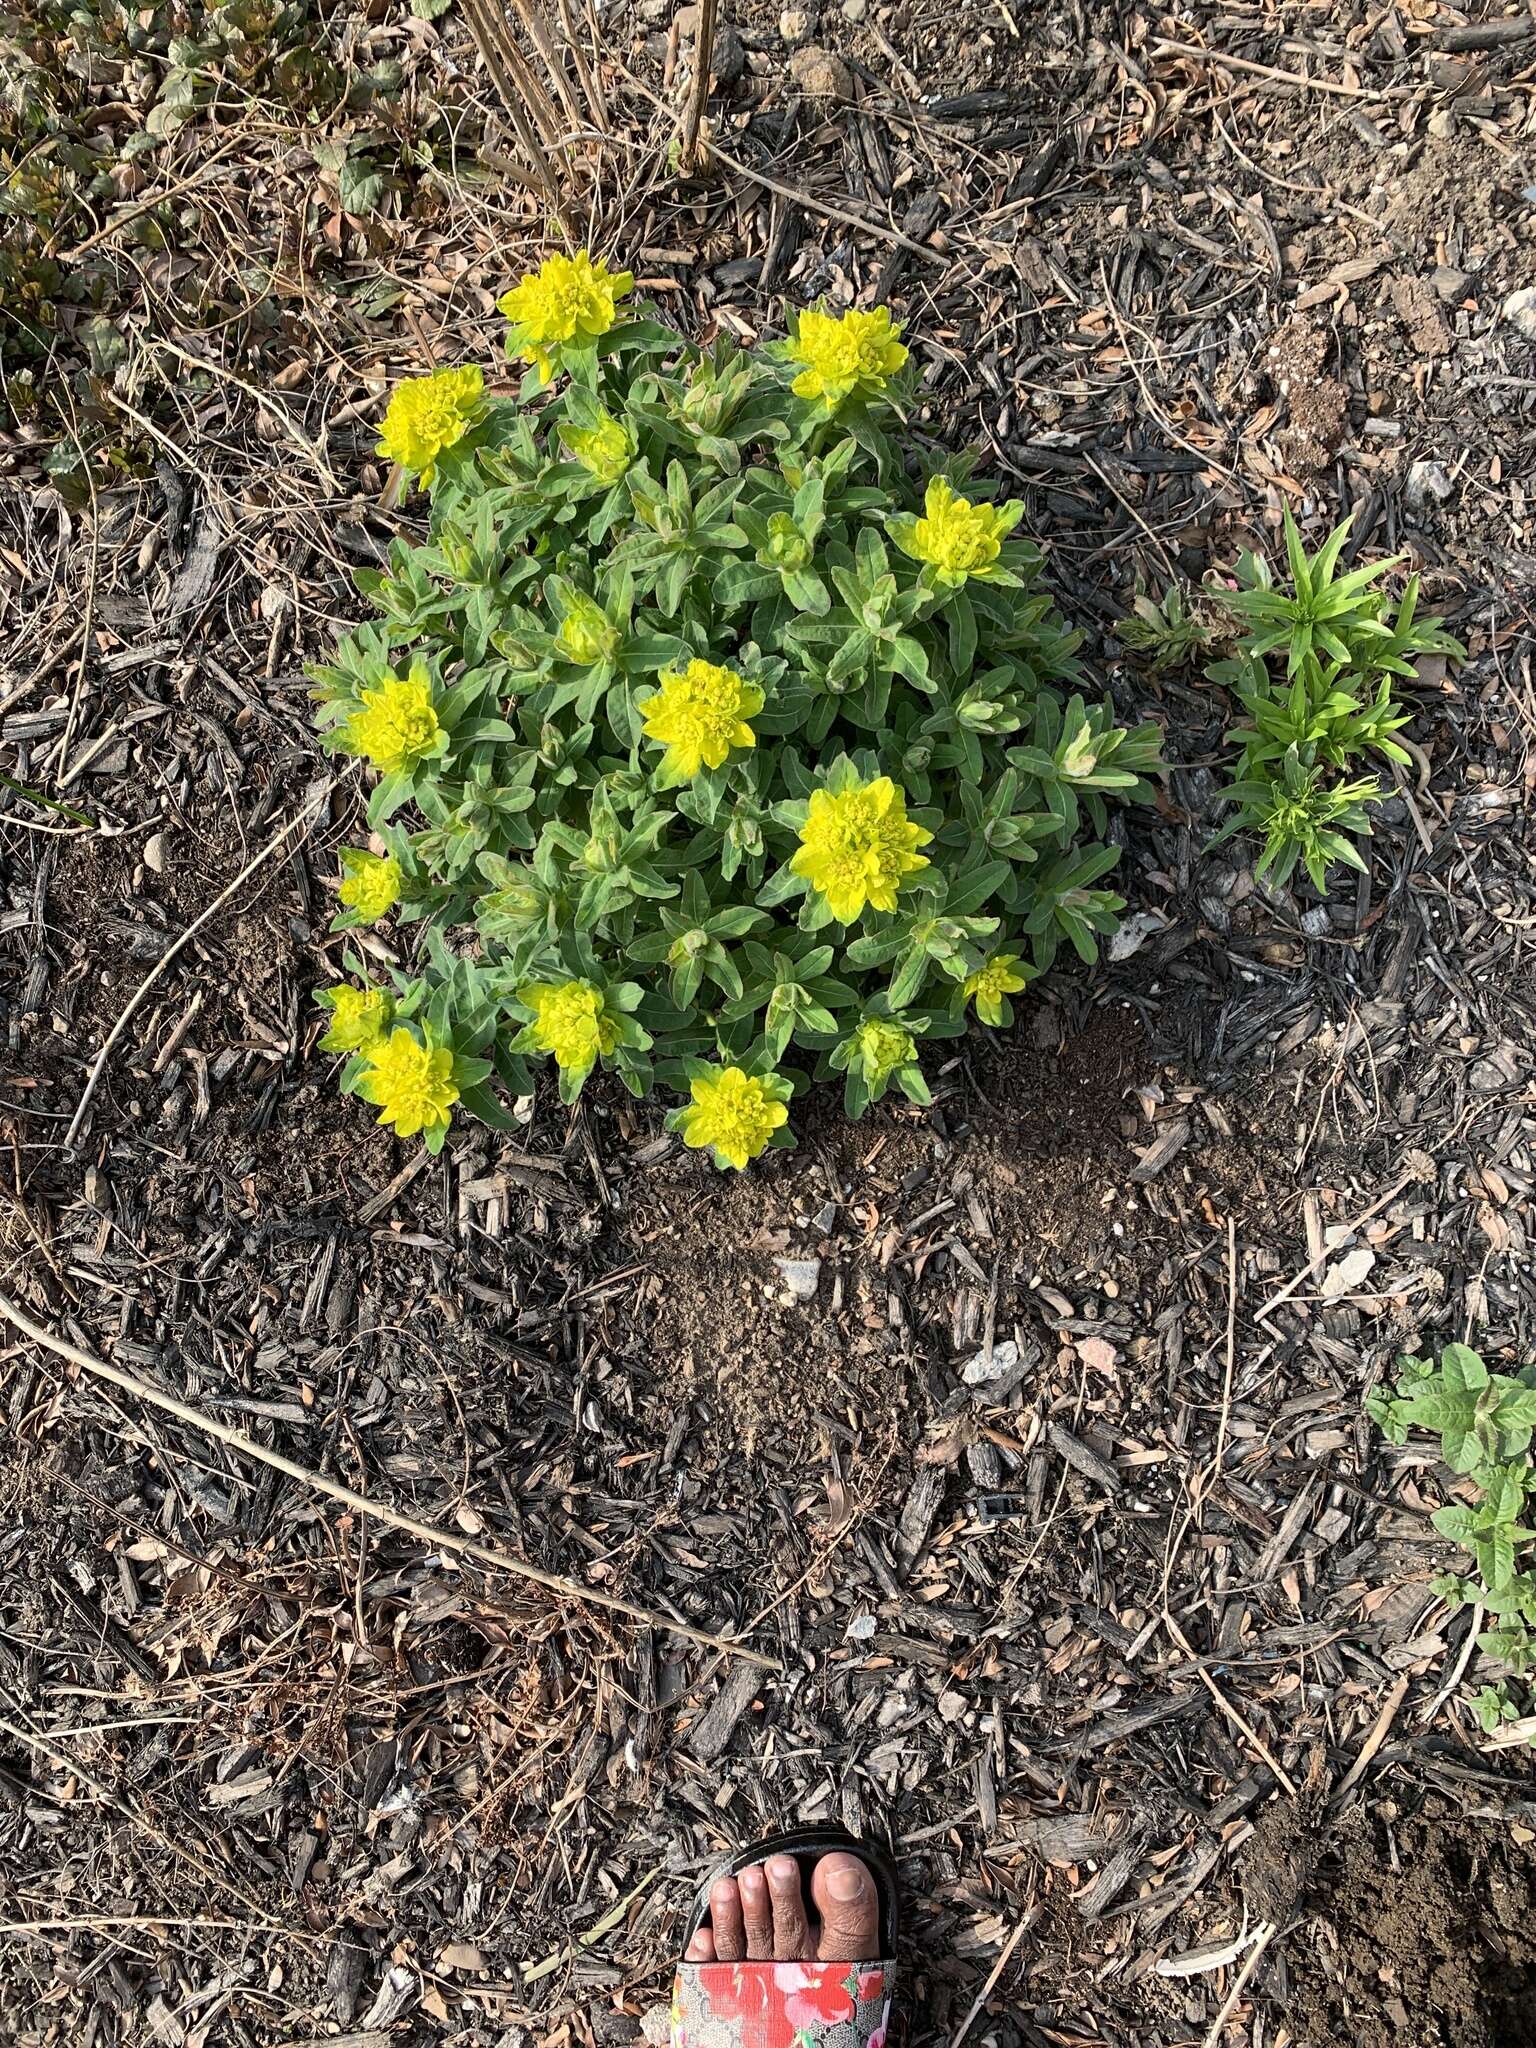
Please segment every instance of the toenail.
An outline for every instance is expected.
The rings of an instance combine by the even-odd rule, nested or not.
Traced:
[[[828,1890],[831,1896],[845,1903],[852,1903],[863,1895],[865,1883],[861,1868],[843,1866],[828,1875]]]
[[[764,1882],[764,1875],[760,1866],[752,1865],[742,1872],[739,1879],[739,1883],[742,1888],[756,1891],[760,1889]]]
[[[792,1883],[797,1879],[797,1868],[789,1857],[778,1857],[771,1860],[767,1867],[769,1879],[781,1885]]]

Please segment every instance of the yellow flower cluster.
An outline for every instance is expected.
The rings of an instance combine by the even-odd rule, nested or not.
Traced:
[[[347,749],[368,759],[382,774],[411,769],[435,750],[440,729],[430,679],[424,664],[417,662],[406,677],[390,676],[380,687],[360,692],[362,709],[354,712],[343,727]]]
[[[771,1076],[766,1082],[733,1065],[724,1069],[717,1077],[695,1079],[691,1084],[691,1103],[677,1120],[686,1146],[693,1149],[711,1148],[718,1164],[741,1170],[767,1147],[774,1132],[788,1121],[788,1109],[776,1091],[788,1092],[788,1085]]]
[[[916,1061],[916,1045],[911,1033],[902,1027],[880,1018],[871,1018],[863,1022],[857,1029],[855,1054],[870,1083],[877,1083]]]
[[[430,484],[439,455],[454,445],[484,416],[483,373],[477,366],[443,370],[398,384],[392,395],[376,452]]]
[[[380,1109],[379,1124],[393,1125],[397,1136],[404,1138],[447,1128],[453,1107],[460,1095],[453,1077],[452,1049],[418,1038],[412,1030],[400,1025],[371,1048],[370,1063],[357,1087],[360,1096]]]
[[[803,366],[790,387],[798,397],[823,404],[833,413],[854,393],[867,397],[877,395],[908,359],[908,351],[898,338],[901,329],[892,322],[888,308],[880,307],[870,312],[851,310],[839,317],[811,309],[800,314],[797,336],[784,346],[788,359]]]
[[[995,571],[1003,540],[1021,516],[1017,505],[1000,509],[988,503],[974,503],[955,493],[946,479],[934,476],[926,486],[924,514],[913,521],[905,550],[917,559],[934,567],[941,581],[957,584],[971,577],[985,577]]]
[[[833,916],[846,925],[857,921],[867,905],[881,911],[895,911],[902,882],[930,862],[915,850],[931,840],[932,834],[907,819],[904,792],[888,777],[883,776],[836,791],[818,788],[812,795],[800,834],[801,846],[789,865],[826,899]]]
[[[621,636],[600,606],[583,593],[577,593],[561,624],[556,637],[562,654],[574,663],[591,665],[606,659],[616,651]]]
[[[636,450],[633,432],[624,422],[605,415],[599,425],[588,430],[565,425],[560,430],[562,442],[572,457],[600,482],[611,485],[621,480],[633,462]]]
[[[560,1068],[586,1073],[600,1057],[613,1052],[618,1037],[616,1022],[606,1014],[602,992],[586,980],[572,979],[558,983],[531,984],[519,990],[519,1001],[535,1012],[529,1038],[536,1050],[552,1054]]]
[[[321,1050],[347,1053],[370,1050],[379,1042],[392,1017],[393,1001],[385,990],[342,984],[324,993],[321,999],[332,1011],[332,1024],[320,1043]]]
[[[547,381],[555,367],[552,351],[569,343],[588,344],[610,330],[616,318],[616,303],[634,287],[632,273],[610,273],[602,260],[595,262],[584,249],[572,259],[558,253],[547,258],[537,271],[527,275],[497,301],[499,311],[514,325],[517,352],[537,368],[542,379]]]
[[[1003,1024],[1003,1003],[1005,998],[1024,989],[1030,976],[1017,955],[999,952],[990,957],[981,968],[966,979],[963,989],[964,999],[974,1000],[976,1012],[982,1021],[994,1027]]]
[[[659,690],[640,702],[645,738],[666,747],[661,766],[662,779],[672,784],[693,779],[704,766],[715,770],[724,764],[732,747],[752,748],[756,738],[747,720],[763,708],[764,692],[731,669],[695,657],[683,671],[661,671]]]
[[[372,924],[385,917],[398,901],[401,883],[401,872],[398,861],[391,855],[379,856],[363,851],[349,848],[342,850],[341,857],[344,878],[340,886],[339,897],[343,907],[354,911],[362,922]]]

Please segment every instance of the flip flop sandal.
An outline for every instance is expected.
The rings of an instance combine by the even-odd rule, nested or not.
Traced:
[[[810,1875],[821,1856],[837,1852],[854,1853],[870,1871],[877,1888],[879,1959],[856,1961],[750,1961],[678,1964],[672,1999],[671,2048],[884,2048],[892,2003],[899,1935],[899,1895],[895,1869],[883,1852],[837,1829],[809,1828],[774,1836],[740,1851],[713,1872],[697,1897],[684,1937],[684,1951],[710,1917],[709,1892],[711,1885],[773,1855],[790,1854],[799,1866],[804,1897],[810,1899]]]

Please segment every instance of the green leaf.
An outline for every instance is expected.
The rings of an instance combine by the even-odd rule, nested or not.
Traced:
[[[1441,1534],[1467,1547],[1471,1546],[1478,1529],[1478,1519],[1469,1508],[1458,1505],[1451,1505],[1438,1510],[1431,1518],[1433,1526]]]
[[[1467,1346],[1457,1343],[1445,1345],[1441,1355],[1441,1369],[1447,1386],[1456,1389],[1480,1391],[1489,1385],[1489,1373],[1481,1357]]]
[[[341,167],[338,180],[340,202],[345,211],[355,216],[366,216],[376,211],[387,189],[387,181],[366,156],[352,156]]]

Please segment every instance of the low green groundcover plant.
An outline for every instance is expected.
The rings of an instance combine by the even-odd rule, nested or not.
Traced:
[[[670,1119],[688,1143],[732,1168],[791,1140],[788,1102],[813,1081],[839,1073],[854,1117],[892,1086],[925,1103],[920,1046],[964,1030],[969,1010],[994,1027],[1063,941],[1086,961],[1117,921],[1106,805],[1144,796],[1159,736],[1085,700],[1070,633],[1039,586],[1040,557],[961,457],[909,471],[907,351],[887,311],[801,312],[787,339],[746,354],[725,343],[703,350],[623,306],[633,282],[586,256],[553,256],[503,298],[509,356],[527,364],[516,398],[491,398],[473,365],[409,381],[393,393],[379,450],[431,492],[430,541],[393,545],[387,570],[358,578],[382,619],[353,631],[315,677],[327,743],[378,771],[367,813],[376,848],[344,853],[339,928],[419,919],[413,969],[371,980],[361,955],[347,957],[354,980],[320,995],[333,1014],[324,1047],[347,1056],[341,1085],[378,1106],[382,1122],[439,1148],[457,1105],[497,1127],[510,1121],[496,1086],[526,1093],[535,1061],[553,1058],[568,1103],[596,1067],[611,1067],[636,1095],[662,1083],[688,1098]]]
[[[1479,1648],[1527,1685],[1536,1669],[1536,1573],[1527,1568],[1524,1555],[1536,1538],[1536,1529],[1525,1525],[1525,1511],[1535,1483],[1530,1452],[1536,1425],[1536,1367],[1511,1376],[1491,1372],[1477,1353],[1461,1343],[1444,1346],[1438,1365],[1415,1356],[1398,1359],[1399,1385],[1375,1387],[1367,1398],[1368,1413],[1392,1442],[1403,1445],[1414,1427],[1438,1435],[1443,1458],[1454,1472],[1468,1476],[1475,1498],[1442,1507],[1432,1518],[1435,1529],[1470,1552],[1475,1570],[1471,1576],[1447,1575],[1435,1581],[1435,1590],[1455,1606],[1478,1603],[1495,1625],[1478,1635]],[[1483,1687],[1474,1704],[1487,1731],[1520,1714],[1506,1680]]]
[[[1213,638],[1231,638],[1231,654],[1203,663],[1206,677],[1232,691],[1246,714],[1227,735],[1241,750],[1222,797],[1233,813],[1211,842],[1212,849],[1240,831],[1256,831],[1263,841],[1255,872],[1283,886],[1300,865],[1321,893],[1331,866],[1365,867],[1354,840],[1371,835],[1370,809],[1390,792],[1369,769],[1377,759],[1407,765],[1412,757],[1395,736],[1412,715],[1397,695],[1399,681],[1414,677],[1413,657],[1430,652],[1463,661],[1467,652],[1436,617],[1419,617],[1419,577],[1411,575],[1395,601],[1382,584],[1401,556],[1341,570],[1353,516],[1338,525],[1314,554],[1308,554],[1288,509],[1282,517],[1287,573],[1278,580],[1264,559],[1244,551],[1231,575],[1207,580],[1201,616],[1190,611],[1176,586],[1158,603],[1139,595],[1117,635],[1155,669],[1181,666],[1210,652]],[[1230,620],[1229,634],[1212,633],[1210,613]]]

